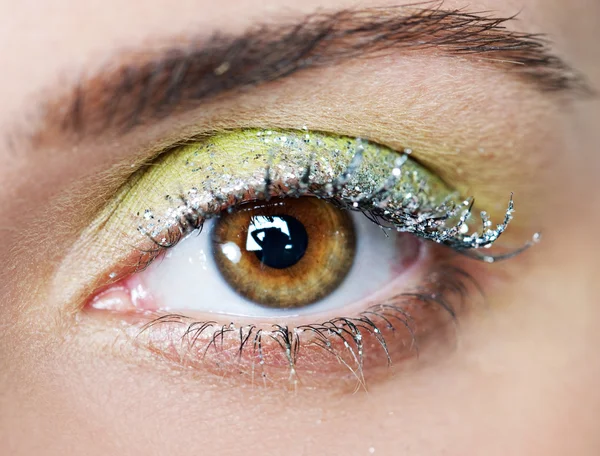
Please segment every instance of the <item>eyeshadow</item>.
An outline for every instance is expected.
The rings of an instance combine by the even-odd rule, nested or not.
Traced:
[[[468,223],[473,205],[472,199],[464,199],[435,175],[412,158],[410,150],[396,151],[382,145],[361,139],[304,130],[275,130],[246,129],[222,132],[176,148],[149,167],[134,188],[134,195],[144,194],[145,198],[135,198],[133,208],[137,230],[160,247],[173,245],[179,236],[172,237],[174,228],[180,234],[185,234],[201,226],[202,222],[244,202],[279,197],[314,196],[332,201],[344,208],[368,213],[385,228],[417,234],[421,237],[464,251],[492,245],[506,228],[512,218],[513,204],[510,200],[504,221],[494,228],[486,213],[482,212],[481,231],[470,232]],[[485,261],[494,262],[495,256],[474,254]]]
[[[140,211],[142,218],[140,225],[144,231],[156,237],[163,230],[180,222],[182,207],[173,207],[173,201],[185,204],[186,208],[207,216],[245,199],[267,199],[273,196],[301,196],[309,193],[315,196],[331,198],[335,196],[348,201],[358,208],[364,200],[379,194],[378,204],[401,199],[405,206],[433,209],[454,193],[441,180],[402,154],[380,145],[354,138],[302,131],[282,130],[243,130],[222,133],[179,148],[167,154],[146,172],[138,185],[145,188],[146,182],[164,189],[166,193],[148,201],[146,206]]]

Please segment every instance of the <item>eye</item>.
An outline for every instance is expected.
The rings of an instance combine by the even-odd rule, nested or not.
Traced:
[[[304,197],[246,204],[233,211],[206,223],[201,232],[194,231],[146,269],[125,282],[127,289],[133,290],[132,304],[138,309],[187,311],[267,318],[329,313],[343,310],[381,290],[406,277],[419,258],[423,246],[417,237],[409,234],[385,231],[362,214],[341,209],[328,202],[312,197]],[[105,302],[114,299],[105,292],[95,306],[105,306]]]
[[[287,130],[278,131],[244,130],[216,134],[173,150],[136,175],[106,210],[107,216],[94,226],[102,226],[99,244],[124,245],[120,263],[104,271],[104,282],[89,301],[89,310],[118,312],[139,329],[135,340],[172,361],[205,369],[254,371],[255,366],[286,379],[304,365],[311,372],[342,366],[363,383],[366,366],[388,366],[393,360],[416,354],[420,342],[445,332],[481,290],[463,266],[468,256],[490,263],[503,255],[480,254],[479,248],[490,247],[505,230],[512,216],[512,198],[502,222],[494,227],[484,211],[477,231],[469,226],[473,200],[464,199],[433,174],[410,158],[410,150],[400,153],[374,143],[322,133]]]

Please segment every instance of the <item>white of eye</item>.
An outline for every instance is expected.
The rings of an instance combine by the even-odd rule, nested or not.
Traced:
[[[401,288],[398,283],[412,268],[402,266],[413,262],[419,251],[420,242],[414,235],[385,231],[361,214],[352,212],[356,233],[357,245],[354,262],[346,278],[337,289],[319,302],[303,307],[291,309],[274,309],[256,304],[238,295],[225,280],[214,262],[211,250],[211,233],[214,221],[206,222],[202,232],[194,231],[148,268],[137,275],[136,282],[155,300],[159,310],[178,311],[191,311],[204,314],[209,313],[256,318],[276,318],[329,313],[337,309],[345,308],[378,295],[392,283]],[[230,242],[221,246],[222,252],[230,261],[239,262],[242,253],[236,243]]]

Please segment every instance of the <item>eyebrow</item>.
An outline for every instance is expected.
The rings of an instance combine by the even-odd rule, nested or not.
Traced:
[[[583,76],[553,53],[548,42],[542,35],[509,30],[505,25],[515,17],[493,17],[485,13],[468,13],[458,9],[422,8],[409,5],[318,13],[306,16],[296,22],[255,26],[239,36],[216,33],[204,39],[200,38],[149,54],[147,50],[125,56],[124,63],[80,80],[75,86],[44,106],[44,131],[83,135],[98,134],[115,129],[123,133],[143,123],[160,120],[173,113],[194,109],[211,97],[281,79],[307,69],[334,65],[344,61],[400,51],[434,50],[446,55],[469,57],[474,55],[483,64],[495,65],[532,84],[535,89],[546,92],[587,91]]]

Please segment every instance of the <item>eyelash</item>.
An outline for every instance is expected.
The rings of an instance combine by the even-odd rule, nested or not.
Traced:
[[[241,204],[263,199],[267,201],[272,197],[291,197],[312,196],[320,198],[336,206],[341,209],[360,212],[383,229],[412,233],[422,238],[450,247],[455,251],[479,260],[489,263],[510,258],[522,252],[539,240],[539,234],[520,248],[503,255],[482,255],[477,249],[491,247],[505,230],[512,219],[514,207],[512,194],[502,223],[491,229],[492,222],[486,212],[481,211],[482,227],[481,234],[475,233],[468,235],[460,229],[467,227],[466,222],[471,214],[475,199],[469,198],[458,204],[452,195],[439,205],[432,207],[425,204],[428,199],[422,188],[424,183],[416,194],[405,196],[399,208],[391,209],[386,198],[401,174],[401,168],[408,158],[408,154],[399,155],[386,182],[375,192],[365,195],[358,189],[354,194],[344,195],[347,191],[346,186],[363,161],[360,139],[355,154],[342,176],[319,188],[310,188],[310,175],[313,164],[309,162],[297,182],[296,186],[280,187],[274,192],[269,165],[265,170],[263,194],[261,198],[245,199],[243,195],[230,195],[234,202],[216,200],[216,206],[209,211],[199,210],[198,204],[189,196],[180,195],[180,205],[174,209],[175,215],[170,215],[175,221],[176,230],[169,230],[159,239],[147,228],[139,225],[138,230],[149,238],[156,248],[152,250],[140,250],[141,255],[138,267],[142,269],[149,265],[162,251],[173,247],[188,234],[196,230],[202,230],[203,224],[208,219],[218,217],[221,212],[225,210],[232,212]],[[145,218],[154,219],[152,212],[147,209]],[[451,226],[447,227],[447,221],[455,221]],[[193,196],[195,188],[188,194]],[[173,199],[167,194],[166,200]]]
[[[429,272],[426,283],[417,290],[396,295],[381,303],[371,306],[354,317],[337,317],[319,323],[299,325],[293,328],[275,324],[270,331],[253,325],[237,326],[233,323],[220,325],[215,321],[196,321],[183,315],[169,314],[159,315],[141,327],[136,335],[136,341],[148,334],[149,345],[153,345],[152,331],[164,325],[172,329],[173,324],[181,329],[179,339],[181,350],[177,350],[173,357],[175,363],[186,366],[204,361],[208,352],[213,349],[215,354],[222,357],[213,367],[223,367],[229,360],[223,345],[237,344],[233,350],[238,363],[249,362],[253,369],[257,363],[264,382],[268,381],[265,372],[266,365],[286,363],[287,371],[286,377],[296,383],[298,361],[302,351],[313,347],[331,356],[351,374],[351,378],[357,381],[356,388],[366,387],[364,374],[365,350],[366,345],[376,345],[388,369],[392,364],[392,352],[386,332],[400,338],[400,344],[409,350],[402,352],[403,356],[419,356],[419,348],[423,338],[429,333],[427,329],[420,331],[412,316],[418,312],[431,312],[444,311],[451,321],[453,333],[458,328],[458,313],[465,308],[466,302],[474,299],[473,292],[484,302],[485,296],[478,282],[464,269],[452,265],[451,257],[447,262]],[[270,363],[266,361],[265,348],[268,341],[281,350],[278,355],[269,352]],[[439,330],[443,326],[437,318],[435,327]],[[169,350],[158,350],[162,353],[169,353]],[[207,338],[202,337],[205,333],[209,333]]]
[[[236,317],[233,324],[222,313],[217,322],[178,314],[158,305],[115,308],[114,317],[125,321],[124,336],[137,346],[179,368],[194,367],[223,377],[236,372],[254,374],[256,366],[265,382],[297,380],[305,371],[323,373],[342,368],[343,373],[334,380],[349,379],[364,387],[366,374],[382,372],[400,357],[420,358],[441,352],[424,348],[425,342],[434,344],[455,336],[459,318],[475,310],[484,299],[479,270],[465,263],[471,258],[489,263],[514,256],[529,247],[534,241],[504,255],[490,255],[482,248],[491,247],[512,220],[513,203],[512,194],[502,223],[493,227],[486,213],[481,213],[480,230],[469,234],[468,219],[474,207],[473,198],[463,199],[442,180],[410,157],[410,150],[396,151],[372,142],[320,132],[251,129],[227,131],[186,144],[154,161],[147,169],[139,170],[131,186],[124,187],[118,201],[122,206],[109,219],[123,234],[123,251],[119,269],[106,269],[100,291],[96,290],[86,308],[92,311],[110,311],[111,307],[101,307],[105,296],[133,296],[135,276],[188,236],[207,228],[204,222],[271,198],[318,198],[343,210],[358,212],[388,233],[404,232],[414,235],[420,262],[400,282],[414,284],[395,292],[393,284],[379,295],[364,296],[353,311],[342,311],[337,315],[321,310],[293,316],[275,317],[260,321],[253,317]],[[310,375],[310,384],[332,378],[328,375]],[[190,303],[182,303],[181,308],[198,308]],[[163,195],[156,193],[156,188],[165,188]],[[176,301],[171,303],[173,309],[180,307]]]

